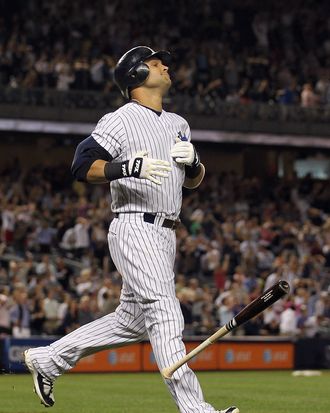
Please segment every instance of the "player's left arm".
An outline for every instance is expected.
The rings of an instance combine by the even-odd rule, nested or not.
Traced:
[[[185,171],[186,175],[185,176],[185,180],[183,185],[184,187],[189,189],[193,189],[198,187],[202,181],[205,175],[205,168],[203,164],[201,163],[200,162],[198,167],[189,166],[185,165]]]
[[[184,165],[185,169],[185,180],[183,185],[185,188],[192,189],[197,188],[203,180],[205,173],[205,169],[204,165],[200,162],[200,158],[198,153],[194,145],[190,141],[190,129],[187,124],[187,132],[188,137],[180,135],[176,138],[176,142],[171,151],[171,155],[174,160],[178,163]]]

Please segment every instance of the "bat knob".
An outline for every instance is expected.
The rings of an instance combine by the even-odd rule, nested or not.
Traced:
[[[161,370],[161,375],[162,373],[163,378],[167,379],[171,379],[173,373],[170,368],[166,367],[168,368],[165,368]]]

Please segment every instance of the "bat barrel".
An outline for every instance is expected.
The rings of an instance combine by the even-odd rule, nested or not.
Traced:
[[[290,291],[290,286],[286,281],[282,280],[278,282],[249,304],[228,323],[203,342],[189,353],[172,365],[163,369],[161,373],[165,379],[170,379],[175,371],[188,361],[217,340],[225,335],[230,331],[254,317],[270,306]]]
[[[280,289],[282,289],[283,293],[284,296],[286,294],[289,293],[290,289],[289,283],[284,280],[280,280],[278,283]]]
[[[276,302],[290,291],[290,287],[288,283],[284,280],[280,280],[248,305],[238,314],[234,318],[236,323],[235,327],[236,327],[246,322],[254,317]]]

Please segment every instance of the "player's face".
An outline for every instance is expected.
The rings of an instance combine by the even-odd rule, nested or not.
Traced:
[[[150,59],[144,62],[149,66],[149,75],[145,84],[146,86],[153,87],[160,87],[166,92],[171,85],[171,80],[170,76],[168,72],[168,67],[162,63],[161,59]]]

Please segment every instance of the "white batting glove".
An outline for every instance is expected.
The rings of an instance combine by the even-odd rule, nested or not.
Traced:
[[[142,179],[147,179],[156,184],[161,186],[162,182],[159,180],[155,177],[161,177],[166,178],[170,175],[168,173],[172,169],[169,162],[163,160],[148,158],[148,151],[141,151],[136,153],[132,159],[128,163],[128,176],[131,176]]]
[[[178,138],[176,138],[176,142],[174,146],[172,148],[170,152],[170,154],[174,160],[178,163],[190,166],[193,164],[197,155],[194,146],[191,142],[187,141],[183,141]]]

